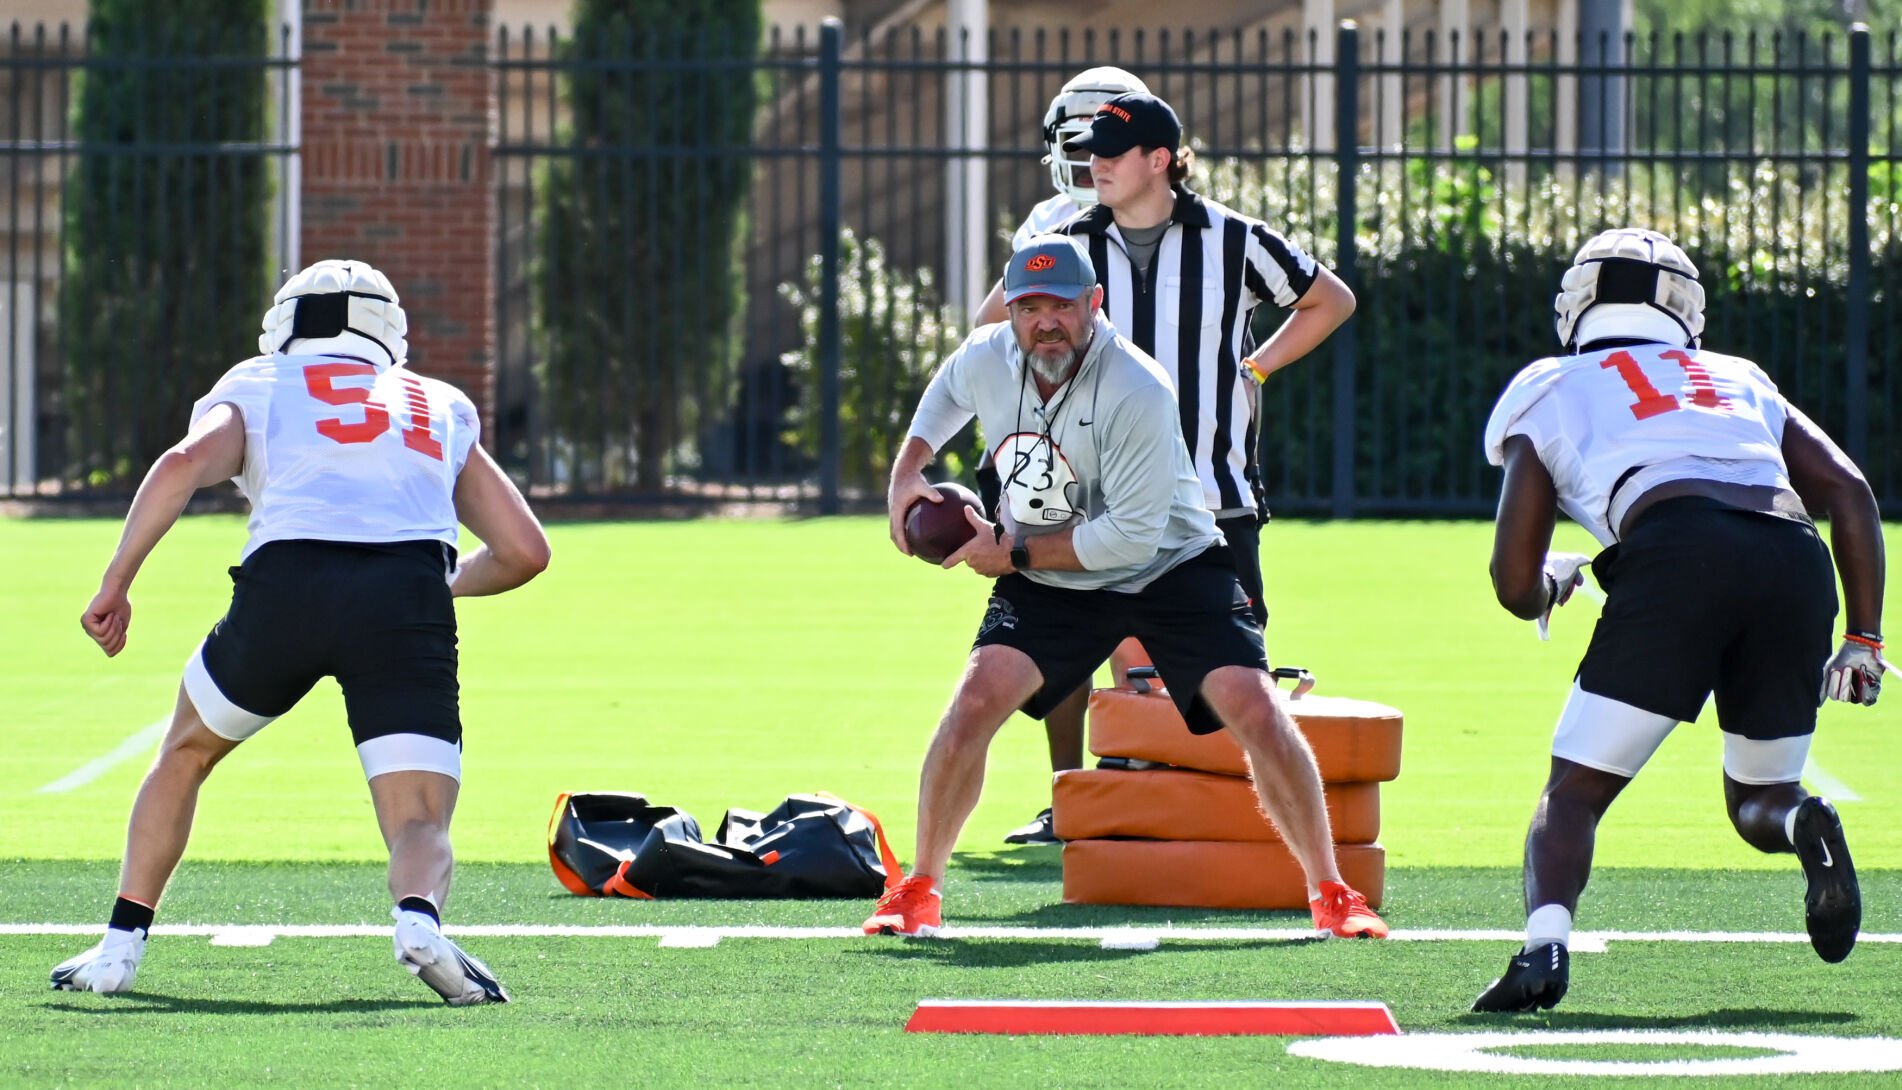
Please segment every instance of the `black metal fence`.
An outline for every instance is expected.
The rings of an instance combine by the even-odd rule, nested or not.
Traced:
[[[1710,296],[1708,345],[1753,357],[1861,459],[1885,501],[1902,499],[1897,346],[1902,335],[1902,39],[1892,32],[1825,37],[1729,35],[1586,41],[1563,35],[1092,33],[1009,33],[971,44],[910,28],[850,38],[831,28],[816,37],[773,33],[743,61],[643,41],[581,60],[548,33],[501,30],[494,41],[497,384],[492,441],[508,468],[545,495],[794,500],[825,510],[880,500],[886,462],[932,369],[966,332],[965,310],[1001,268],[1010,230],[1051,188],[1038,132],[1050,95],[1078,69],[1111,62],[1132,70],[1177,107],[1200,158],[1192,186],[1273,225],[1343,274],[1360,296],[1358,316],[1314,357],[1276,375],[1264,392],[1261,466],[1278,512],[1475,514],[1491,507],[1495,479],[1478,452],[1478,432],[1493,398],[1516,367],[1551,350],[1550,298],[1576,244],[1603,225],[1636,222],[1673,234],[1701,265]],[[74,87],[102,64],[74,34],[14,29],[0,44],[0,314],[0,495],[122,488],[142,453],[121,441],[122,415],[167,389],[194,397],[208,377],[155,368],[146,387],[78,399],[77,324],[58,304],[75,263],[76,176],[87,162],[123,163],[106,198],[153,209],[148,232],[206,232],[233,205],[269,226],[280,265],[295,229],[280,185],[266,197],[233,164],[292,162],[285,94],[294,60],[228,60],[272,89],[266,135],[240,124],[156,138],[131,122],[112,140],[76,136]],[[560,167],[586,159],[626,163],[694,194],[696,173],[742,167],[752,179],[732,279],[745,295],[735,320],[716,307],[678,306],[634,285],[609,298],[549,280],[548,236]],[[720,112],[700,94],[665,139],[635,145],[576,130],[571,92],[582,66],[643,75],[634,111],[663,100],[666,80],[710,80],[758,103],[749,136],[717,136],[693,114]],[[577,438],[563,423],[591,389],[585,368],[550,386],[545,352],[555,322],[582,323],[626,356],[593,387],[649,399],[642,422]],[[202,328],[222,328],[228,310],[254,321],[264,296],[216,299],[175,277],[155,277],[141,297],[203,312]],[[204,59],[152,56],[110,64],[184,76]],[[640,245],[642,217],[682,216],[653,205],[616,228]],[[653,396],[630,375],[645,365],[671,369]],[[971,444],[960,441],[946,461],[968,472]],[[663,442],[640,434],[654,416],[667,416]],[[1271,306],[1256,316],[1262,334],[1281,320]],[[698,354],[654,349],[661,340],[694,345]],[[157,188],[173,176],[192,179],[188,192]]]
[[[1554,348],[1549,301],[1574,248],[1597,229],[1630,221],[1671,233],[1700,263],[1710,295],[1708,345],[1758,359],[1797,401],[1859,455],[1885,499],[1902,497],[1902,454],[1889,439],[1896,417],[1902,274],[1902,95],[1897,36],[1680,35],[1593,41],[1558,35],[1365,34],[1346,26],[1333,36],[1171,33],[992,35],[982,53],[913,29],[848,39],[833,27],[814,40],[774,35],[752,71],[763,107],[748,143],[600,148],[566,126],[560,43],[530,33],[499,38],[502,333],[503,449],[530,480],[565,487],[561,435],[537,424],[532,242],[543,214],[536,183],[547,164],[575,155],[743,157],[753,172],[739,352],[714,345],[723,335],[634,305],[613,316],[631,344],[655,333],[708,339],[707,360],[733,359],[727,406],[671,451],[666,477],[674,489],[802,497],[827,510],[879,497],[886,465],[930,370],[966,331],[964,309],[1000,269],[1011,228],[1051,189],[1038,132],[1049,97],[1076,70],[1110,62],[1132,70],[1177,107],[1200,158],[1194,187],[1275,226],[1343,274],[1360,296],[1359,315],[1317,356],[1277,375],[1265,389],[1261,464],[1275,509],[1337,514],[1478,513],[1490,508],[1496,484],[1477,446],[1484,415],[1511,372]],[[988,99],[988,129],[961,129],[973,92]],[[613,64],[677,68],[694,62],[635,53]],[[1282,319],[1270,306],[1256,320],[1264,334]],[[969,445],[958,445],[952,469],[968,469]]]
[[[0,35],[0,378],[0,497],[129,492],[153,457],[182,432],[189,403],[246,349],[295,242],[294,216],[283,179],[291,155],[289,29],[202,26],[154,18],[93,38],[70,26],[24,28],[17,22]]]

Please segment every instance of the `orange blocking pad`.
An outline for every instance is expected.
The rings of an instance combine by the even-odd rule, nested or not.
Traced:
[[[1130,840],[1090,839],[1068,841],[1063,848],[1063,895],[1067,903],[1254,909],[1307,909],[1306,884],[1301,868],[1285,846],[1275,842]],[[1365,895],[1371,907],[1379,907],[1384,893],[1384,848],[1378,844],[1336,844],[1336,859],[1344,880]]]
[[[1134,758],[1234,776],[1247,774],[1241,748],[1226,731],[1192,736],[1164,690],[1144,694],[1125,689],[1100,689],[1091,693],[1088,718],[1090,751],[1097,756]],[[1403,719],[1399,710],[1374,702],[1309,694],[1285,703],[1314,751],[1324,782],[1384,782],[1397,778],[1400,766]]]
[[[907,1032],[1105,1035],[1280,1035],[1325,1036],[1390,1035],[1401,1032],[1385,1004],[1377,1002],[1326,1002],[1216,1001],[1200,1002],[1003,1001],[922,999],[905,1027]]]
[[[1053,791],[1054,831],[1062,841],[1122,837],[1195,841],[1279,841],[1275,829],[1260,813],[1255,789],[1245,778],[1175,769],[1131,771],[1101,769],[1064,771],[1056,775]],[[1380,816],[1378,783],[1329,784],[1323,789],[1336,843],[1370,843],[1378,839]]]

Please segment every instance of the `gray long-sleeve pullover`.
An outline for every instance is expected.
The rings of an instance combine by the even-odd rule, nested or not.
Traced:
[[[1125,340],[1099,313],[1090,346],[1076,374],[1046,402],[1039,394],[1008,322],[978,328],[938,369],[921,400],[908,431],[937,450],[976,415],[987,449],[1004,485],[1000,511],[1007,533],[1031,535],[1058,531],[1080,518],[1072,543],[1085,571],[1030,570],[1026,577],[1051,586],[1133,592],[1221,540],[1183,439],[1175,394],[1166,373],[1154,360]]]

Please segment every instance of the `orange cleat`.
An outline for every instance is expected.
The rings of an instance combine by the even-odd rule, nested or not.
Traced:
[[[1388,926],[1368,905],[1363,895],[1344,883],[1324,880],[1320,884],[1320,897],[1309,901],[1315,928],[1318,932],[1340,937],[1385,938],[1389,932]]]
[[[873,913],[863,924],[865,934],[896,935],[906,937],[929,937],[937,934],[942,927],[941,896],[931,876],[914,874],[890,889],[878,900]]]

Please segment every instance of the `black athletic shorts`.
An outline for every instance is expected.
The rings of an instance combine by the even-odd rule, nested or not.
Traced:
[[[1813,733],[1838,604],[1831,558],[1813,526],[1793,520],[1735,509],[1701,496],[1664,500],[1644,513],[1624,540],[1599,554],[1592,567],[1608,598],[1576,677],[1582,689],[1684,722],[1693,721],[1714,691],[1721,730],[1760,741]]]
[[[1045,682],[1021,710],[1038,719],[1083,684],[1126,636],[1139,638],[1193,734],[1212,733],[1223,726],[1198,695],[1205,675],[1221,667],[1235,665],[1267,669],[1263,635],[1239,582],[1226,545],[1215,545],[1171,570],[1137,593],[1051,587],[1014,572],[997,580],[973,646],[1001,645],[1016,648],[1033,659]]]
[[[1217,520],[1217,526],[1224,536],[1239,580],[1259,626],[1265,627],[1270,617],[1265,601],[1264,583],[1259,552],[1261,522],[1257,516],[1251,514]]]
[[[355,744],[392,734],[418,734],[460,744],[457,634],[454,607],[445,576],[454,552],[436,540],[373,544],[296,540],[265,543],[230,572],[235,586],[228,614],[213,627],[203,646],[203,664],[218,689],[236,706],[259,716],[276,717],[290,710],[322,676],[335,676],[343,693]]]

